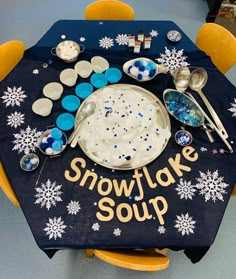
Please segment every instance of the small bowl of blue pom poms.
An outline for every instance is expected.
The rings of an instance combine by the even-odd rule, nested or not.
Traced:
[[[50,156],[54,156],[58,155],[63,152],[66,147],[67,143],[67,138],[65,133],[61,130],[56,127],[53,128],[48,130],[46,130],[41,136],[39,142],[39,147],[40,151],[46,155]]]
[[[123,70],[125,73],[138,81],[142,82],[151,80],[158,74],[167,72],[167,69],[161,65],[155,63],[151,60],[147,58],[141,57],[139,58],[133,59],[126,62],[123,66]]]
[[[27,153],[29,154],[26,154],[21,158],[20,163],[20,167],[25,171],[34,171],[39,165],[39,158],[36,154],[32,153]]]

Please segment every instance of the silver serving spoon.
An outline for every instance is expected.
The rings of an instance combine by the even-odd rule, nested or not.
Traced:
[[[173,75],[173,79],[175,86],[178,91],[183,92],[188,88],[189,84],[190,75],[191,73],[188,67],[180,67],[175,71]]]
[[[189,79],[189,87],[193,90],[197,92],[205,104],[213,119],[218,129],[224,138],[227,139],[228,137],[228,135],[222,123],[217,114],[206,97],[203,93],[201,89],[206,85],[208,78],[207,72],[203,69],[202,68],[198,68],[191,72]]]
[[[79,130],[82,123],[87,117],[93,114],[96,108],[96,104],[93,102],[88,102],[84,107],[81,113],[81,117],[78,122],[76,127],[70,136],[68,140],[68,144],[73,148],[77,145],[77,143],[79,135]]]

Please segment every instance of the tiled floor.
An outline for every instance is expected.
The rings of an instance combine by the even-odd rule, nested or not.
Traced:
[[[190,279],[208,278],[220,279],[224,278],[229,279],[235,278],[236,268],[236,254],[234,248],[236,244],[236,198],[231,198],[222,223],[214,244],[202,261],[194,265],[188,260],[182,252],[169,252],[170,264],[169,269],[156,273],[139,272],[122,269],[105,263],[97,259],[84,259],[84,251],[60,251],[50,261],[38,247],[31,233],[28,225],[20,208],[14,207],[7,199],[0,189],[0,279],[33,279],[80,279],[137,278],[141,279],[146,278]],[[83,10],[90,1],[83,0],[59,1],[54,0],[48,1],[17,1],[9,0],[1,2],[0,17],[0,43],[12,39],[20,39],[29,47],[33,45],[47,30],[54,22],[60,19],[83,19]],[[207,12],[207,3],[202,0],[168,0],[164,1],[156,0],[139,1],[135,0],[126,0],[126,2],[133,6],[136,12],[136,19],[169,19],[176,22],[193,41],[200,26],[204,23]],[[236,71],[235,67],[226,75],[236,86]]]

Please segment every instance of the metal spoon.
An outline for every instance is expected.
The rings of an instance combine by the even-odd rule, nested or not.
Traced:
[[[188,67],[180,67],[175,71],[173,75],[173,79],[175,86],[178,91],[183,92],[187,89],[189,85],[190,71]]]
[[[73,148],[77,145],[77,143],[79,135],[79,130],[82,122],[89,116],[94,113],[94,112],[96,108],[96,104],[93,102],[88,102],[84,107],[81,114],[81,117],[78,122],[76,127],[70,136],[68,140],[68,144]]]
[[[224,138],[227,139],[228,137],[228,135],[221,121],[213,108],[210,103],[201,90],[205,85],[207,83],[208,77],[207,73],[204,69],[200,68],[199,68],[195,70],[190,74],[189,83],[189,87],[193,90],[197,92],[205,104],[212,117],[213,118],[218,129]]]

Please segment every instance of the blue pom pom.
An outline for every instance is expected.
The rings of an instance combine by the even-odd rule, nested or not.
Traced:
[[[149,73],[150,78],[151,77],[155,76],[156,72],[155,70],[151,70]]]
[[[138,80],[142,80],[143,76],[142,74],[138,74],[137,77]]]
[[[60,151],[62,147],[61,142],[59,141],[54,141],[52,144],[52,149],[55,151]]]
[[[140,66],[139,67],[139,71],[144,71],[145,69],[146,68],[142,65]]]
[[[132,65],[128,67],[128,71],[130,74],[131,67],[132,69]]]
[[[52,137],[48,137],[47,139],[47,143],[51,144],[55,141],[54,140]]]
[[[134,64],[135,67],[139,67],[141,64],[141,62],[139,61],[135,61]]]
[[[60,140],[62,140],[64,146],[67,142],[67,141],[64,135],[63,134]]]
[[[49,144],[47,143],[42,143],[41,142],[40,147],[43,151],[47,150],[45,149],[49,147]]]
[[[51,131],[51,135],[53,139],[60,139],[62,135],[62,131],[60,129],[56,128],[52,128]]]

